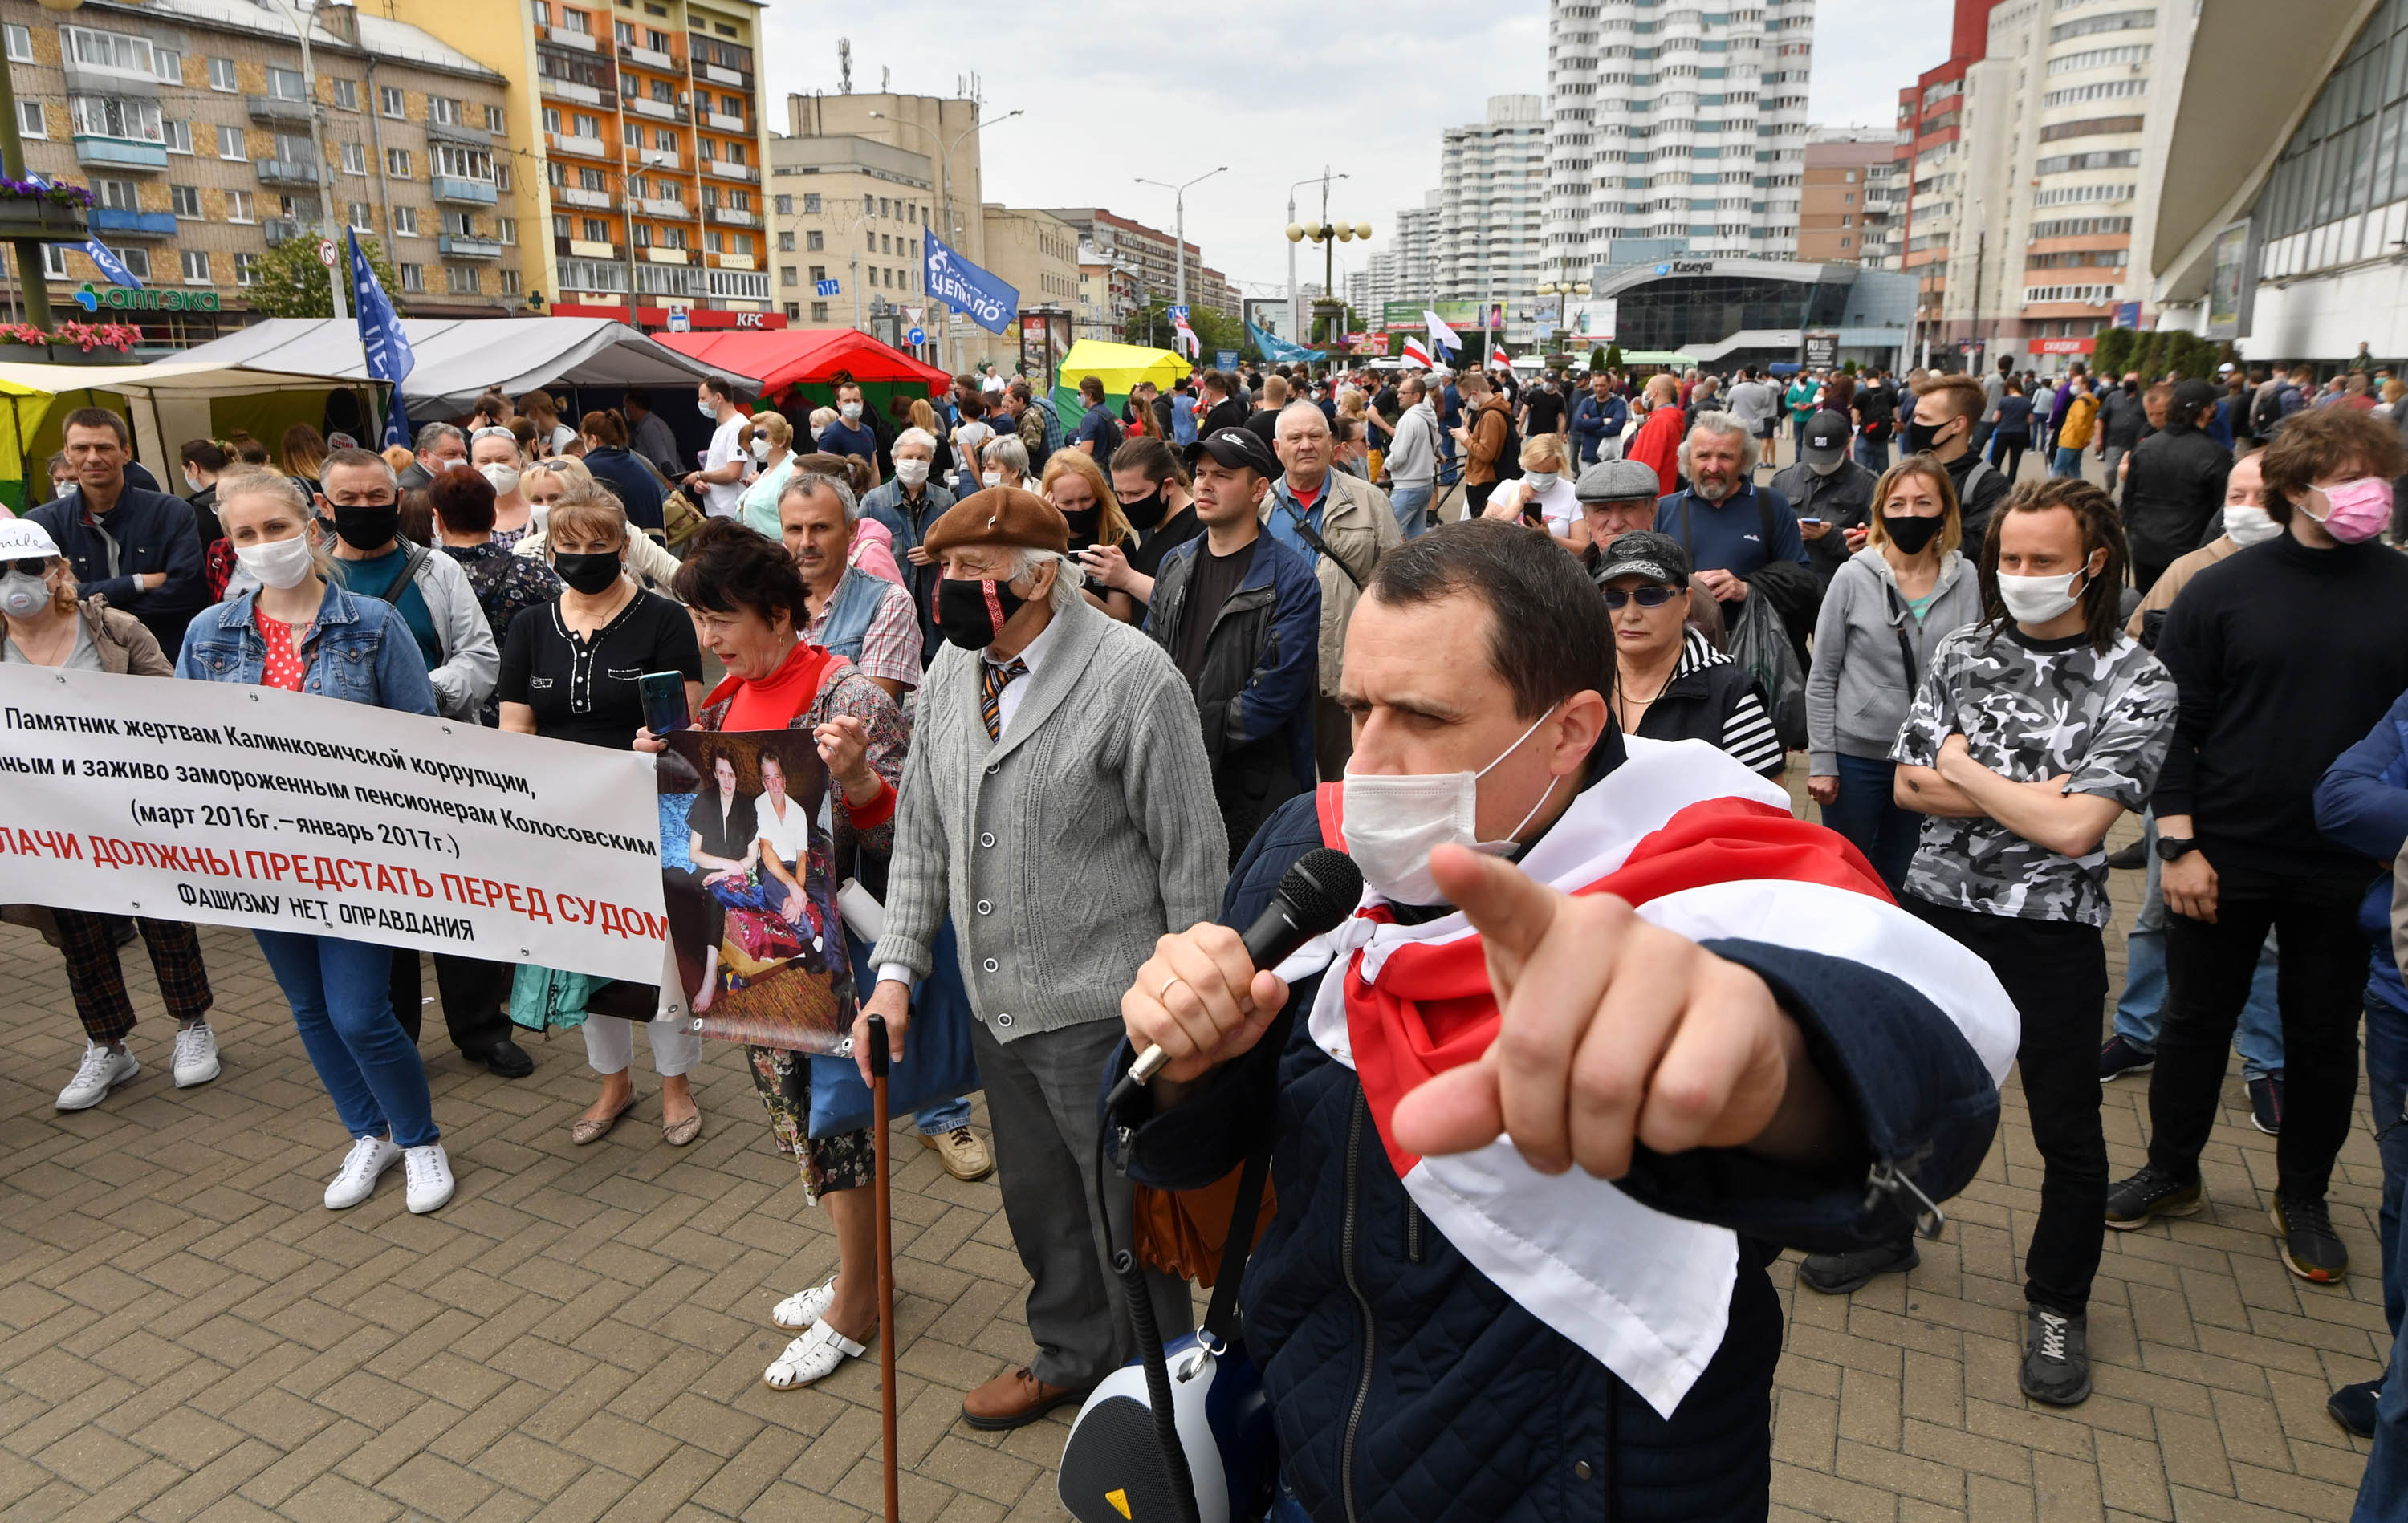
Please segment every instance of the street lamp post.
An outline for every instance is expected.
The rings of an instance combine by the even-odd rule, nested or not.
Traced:
[[[310,0],[305,8],[288,0],[277,0],[280,7],[294,23],[298,38],[314,167],[321,194],[320,223],[322,233],[330,238],[336,225],[332,216],[333,185],[325,150],[325,136],[318,95],[310,34],[320,8],[330,3],[344,3],[344,0]],[[339,258],[328,269],[333,314],[337,320],[348,320],[351,312],[346,291],[349,261]]]
[[[1334,304],[1338,316],[1334,322],[1341,329],[1345,302],[1334,292],[1334,250],[1336,243],[1359,238],[1368,240],[1374,231],[1369,222],[1334,224],[1326,221],[1325,208],[1325,221],[1315,224],[1300,225],[1291,222],[1285,231],[1291,245],[1291,267],[1296,245],[1308,237],[1325,248],[1324,304]]]
[[[1186,246],[1183,235],[1183,191],[1228,169],[1227,165],[1221,165],[1182,184],[1176,185],[1138,176],[1135,182],[1173,190],[1175,196],[1175,229],[1176,306],[1186,306],[1188,302],[1186,284]]]
[[[1288,262],[1287,291],[1291,341],[1295,341],[1304,329],[1297,275],[1295,246],[1304,235],[1297,222],[1294,190],[1302,186],[1318,182],[1322,187],[1322,219],[1326,221],[1329,183],[1332,178],[1343,179],[1350,177],[1342,172],[1334,174],[1326,165],[1321,175],[1299,180],[1289,188],[1287,209],[1287,235],[1291,247]]]
[[[991,121],[975,121],[947,144],[938,129],[882,112],[871,112],[871,118],[923,132],[942,148],[939,165],[940,195],[948,244],[959,247],[960,233],[953,197],[950,168],[952,154],[968,137],[981,132],[984,126],[1025,115],[1024,109],[1015,109]],[[944,321],[939,324],[938,337],[940,367],[952,368],[945,360],[951,349],[952,306],[948,304]],[[932,303],[936,300],[929,292],[922,292]]]

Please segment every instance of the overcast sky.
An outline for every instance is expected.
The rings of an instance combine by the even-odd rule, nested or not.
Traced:
[[[1331,220],[1373,224],[1372,241],[1340,245],[1340,270],[1388,246],[1397,212],[1436,187],[1440,130],[1483,119],[1488,95],[1544,92],[1545,0],[1386,0],[1373,7],[1233,0],[1160,9],[1024,0],[1006,5],[913,0],[856,7],[848,20],[828,7],[769,7],[766,78],[773,130],[784,129],[786,93],[838,91],[838,38],[851,39],[854,91],[876,92],[886,69],[896,91],[946,96],[975,70],[991,120],[1017,107],[1027,113],[982,133],[988,199],[1026,206],[1096,205],[1168,230],[1174,221],[1171,192],[1135,183],[1137,176],[1179,183],[1225,164],[1230,167],[1187,195],[1187,232],[1209,263],[1264,295],[1285,291],[1289,183],[1332,166]],[[1810,117],[1817,124],[1883,124],[1894,120],[1897,91],[1944,59],[1950,7],[1940,0],[1837,0],[1818,10]],[[1300,219],[1319,212],[1318,185],[1297,191]],[[1299,278],[1318,278],[1319,249],[1302,245]],[[1325,16],[1341,19],[1326,38],[1308,37]]]

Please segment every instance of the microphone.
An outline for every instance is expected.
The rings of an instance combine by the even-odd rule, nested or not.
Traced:
[[[1336,927],[1351,914],[1361,900],[1364,885],[1361,870],[1344,852],[1324,847],[1306,853],[1288,868],[1268,904],[1241,935],[1241,944],[1256,970],[1276,967],[1308,941]],[[1152,1078],[1169,1060],[1160,1045],[1150,1045],[1113,1088],[1107,1105],[1118,1105]]]

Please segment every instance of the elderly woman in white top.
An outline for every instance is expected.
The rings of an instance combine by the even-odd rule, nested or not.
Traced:
[[[594,487],[609,493],[609,484],[597,482],[581,460],[571,457],[555,457],[537,462],[525,469],[518,485],[531,513],[532,522],[511,548],[511,553],[548,562],[550,548],[547,527],[550,506],[575,491]],[[647,533],[630,532],[625,546],[626,568],[645,584],[670,595],[666,590],[681,562]]]
[[[772,540],[781,539],[778,503],[796,464],[792,427],[783,415],[772,410],[762,410],[752,416],[748,447],[760,468],[738,500],[738,518],[748,527]]]
[[[1025,447],[1015,434],[1004,434],[988,440],[981,450],[981,475],[978,490],[1001,485],[1016,486],[1032,492],[1039,491],[1039,480],[1031,473]]]
[[[536,518],[523,494],[523,460],[519,441],[510,428],[488,425],[475,430],[469,440],[469,462],[494,489],[495,503],[491,542],[505,551],[510,551],[536,528]]]

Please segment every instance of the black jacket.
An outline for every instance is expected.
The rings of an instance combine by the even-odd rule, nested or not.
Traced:
[[[650,466],[625,448],[607,447],[591,450],[584,461],[590,474],[620,498],[629,522],[639,530],[660,531],[665,527],[664,507],[666,490]]]
[[[1199,423],[1199,437],[1208,435],[1222,429],[1243,426],[1249,414],[1246,406],[1234,398],[1226,398],[1207,410]]]
[[[1980,451],[1971,449],[1945,466],[1959,503],[1962,546],[1969,558],[1978,560],[1994,507],[2012,489],[2012,483],[2003,474],[1982,459]]]
[[[69,562],[82,596],[105,595],[110,606],[137,617],[158,640],[163,651],[180,651],[184,631],[194,614],[210,604],[196,516],[191,504],[179,497],[136,487],[129,478],[113,507],[100,520],[118,548],[117,575],[111,574],[108,546],[101,534],[86,526],[84,498],[79,488],[31,510],[27,517],[43,526]],[[156,588],[136,591],[135,576],[164,573],[165,580]]]
[[[1843,458],[1838,470],[1823,477],[1800,462],[1774,476],[1770,486],[1789,502],[1798,519],[1819,518],[1830,528],[1822,537],[1805,541],[1811,569],[1826,590],[1850,555],[1843,529],[1866,526],[1872,512],[1872,494],[1880,477],[1855,460]],[[1870,391],[1858,392],[1860,406]]]
[[[2100,442],[2105,448],[2129,448],[2137,445],[2147,426],[2146,413],[2142,397],[2116,388],[2100,398],[2098,420]]]
[[[1354,1072],[1324,1055],[1303,1022],[1323,975],[1293,984],[1288,1009],[1259,1046],[1198,1084],[1180,1107],[1156,1113],[1148,1090],[1111,1117],[1132,1178],[1158,1189],[1192,1189],[1228,1174],[1255,1138],[1272,1135],[1277,1211],[1242,1276],[1245,1344],[1264,1374],[1285,1479],[1308,1518],[1371,1523],[1762,1522],[1770,1504],[1770,1391],[1782,1337],[1781,1309],[1765,1271],[1782,1245],[1835,1250],[1900,1239],[1909,1225],[1891,1195],[1868,1191],[1860,1172],[1806,1175],[1727,1151],[1662,1157],[1640,1148],[1620,1189],[1660,1212],[1730,1227],[1742,1239],[1726,1333],[1710,1364],[1668,1420],[1604,1365],[1510,1298],[1418,1210],[1382,1146]],[[1908,1171],[1934,1201],[1962,1189],[1987,1152],[1999,1115],[1997,1095],[1973,1048],[1924,994],[1861,963],[1755,941],[1713,941],[1711,950],[1759,972],[1780,992],[1865,1134],[1851,1151],[1916,1160]],[[1222,923],[1244,926],[1262,909],[1287,866],[1324,840],[1310,795],[1279,809],[1240,861],[1226,895]],[[1135,1057],[1125,1042],[1106,1067],[1107,1089]]]
[[[2199,546],[2209,524],[2219,523],[2232,452],[2195,427],[2171,426],[2142,440],[2130,454],[2119,503],[2132,559],[2136,563],[2162,567]]]

